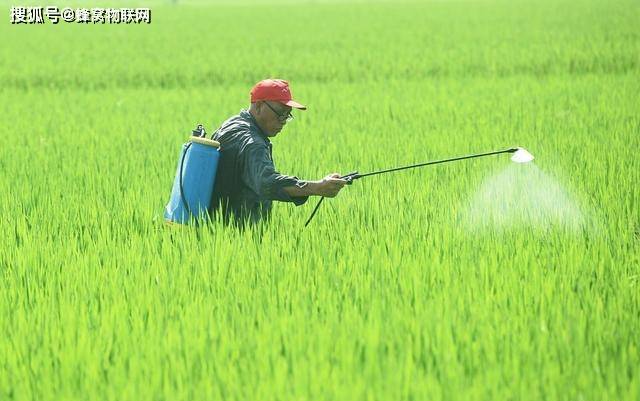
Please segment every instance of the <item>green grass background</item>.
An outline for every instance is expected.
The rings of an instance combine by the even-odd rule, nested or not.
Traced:
[[[640,7],[636,1],[487,1],[411,2],[177,2],[73,2],[54,5],[137,6],[148,3],[152,9],[151,25],[10,25],[9,6],[46,3],[1,3],[0,50],[0,400],[194,400],[637,400],[640,396],[640,159]],[[301,207],[276,203],[273,220],[261,236],[252,230],[241,233],[214,224],[198,230],[165,228],[161,214],[168,197],[181,144],[199,121],[212,131],[225,119],[247,105],[250,86],[267,76],[289,79],[295,97],[309,106],[274,141],[274,158],[280,171],[313,180],[332,172],[367,171],[421,161],[521,145],[536,155],[536,166],[567,191],[591,222],[580,231],[524,224],[513,229],[468,231],[463,213],[481,184],[508,165],[507,157],[476,160],[361,180],[326,203],[308,230],[301,229],[316,199]]]

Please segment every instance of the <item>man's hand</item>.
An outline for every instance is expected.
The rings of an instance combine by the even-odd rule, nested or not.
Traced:
[[[321,180],[317,183],[315,195],[332,198],[336,196],[341,189],[347,184],[346,180],[339,178],[342,176],[338,173],[332,173]]]
[[[312,195],[334,198],[338,193],[348,182],[344,179],[340,179],[341,175],[338,173],[333,173],[318,181],[307,181],[307,185],[302,188],[295,186],[284,187],[285,192],[291,196],[308,196]]]

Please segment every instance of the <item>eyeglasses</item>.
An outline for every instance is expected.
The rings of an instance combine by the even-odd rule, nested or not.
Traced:
[[[269,103],[265,101],[264,103],[270,108],[277,117],[277,119],[281,122],[286,122],[291,120],[294,118],[290,111],[286,112],[286,114],[281,114],[276,111],[273,107],[269,105]]]

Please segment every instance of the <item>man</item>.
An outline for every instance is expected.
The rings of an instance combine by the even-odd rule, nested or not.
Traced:
[[[298,206],[304,204],[311,195],[330,197],[335,197],[347,182],[337,173],[330,174],[318,181],[306,181],[294,176],[284,175],[276,171],[272,157],[272,145],[269,138],[275,137],[292,118],[291,112],[292,108],[306,110],[306,107],[293,100],[287,81],[278,79],[267,79],[257,83],[251,91],[251,104],[248,110],[242,109],[238,115],[228,118],[214,134],[212,138],[220,143],[220,156],[211,208],[212,215],[221,212],[225,223],[232,221],[241,226],[247,222],[256,223],[263,218],[268,219],[272,206],[272,201],[292,202]]]

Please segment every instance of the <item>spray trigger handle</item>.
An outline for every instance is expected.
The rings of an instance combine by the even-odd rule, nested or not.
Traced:
[[[358,172],[356,171],[354,171],[339,178],[346,180],[347,181],[347,185],[351,185],[353,181],[354,180],[360,178],[360,176]]]

